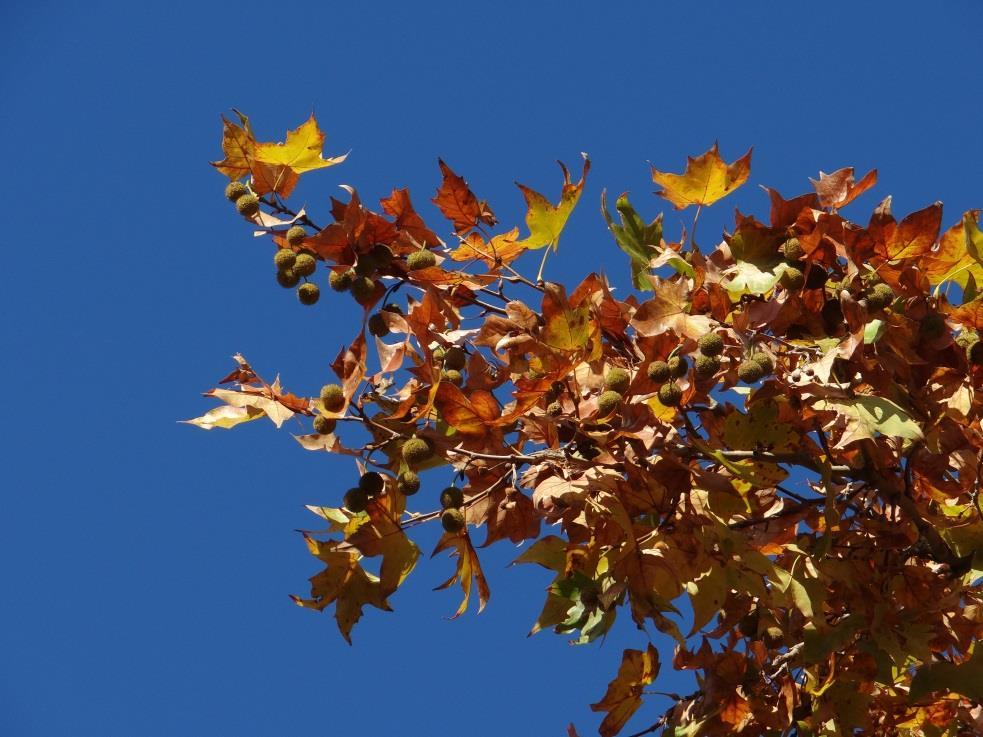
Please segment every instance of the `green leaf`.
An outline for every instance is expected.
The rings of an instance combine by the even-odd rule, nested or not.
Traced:
[[[651,291],[654,287],[646,277],[652,260],[659,256],[662,236],[663,218],[661,212],[651,223],[646,224],[631,205],[626,194],[620,195],[615,206],[621,218],[621,225],[616,224],[608,211],[606,201],[606,190],[601,194],[601,209],[609,229],[614,236],[617,244],[630,258],[633,288],[643,291]]]
[[[813,406],[817,410],[833,411],[838,416],[833,420],[833,425],[844,425],[843,433],[837,443],[837,447],[843,447],[850,443],[865,439],[871,439],[878,435],[913,440],[923,439],[923,434],[917,422],[903,409],[889,400],[874,395],[861,395],[851,398],[828,398],[818,399]]]
[[[914,702],[931,692],[948,691],[961,694],[975,700],[983,700],[983,649],[977,648],[968,661],[957,665],[949,662],[938,662],[923,666],[918,669],[912,681],[909,693],[909,701]]]

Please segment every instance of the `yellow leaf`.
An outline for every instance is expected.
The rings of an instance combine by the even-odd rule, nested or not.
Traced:
[[[764,401],[754,403],[746,414],[736,411],[727,416],[724,424],[723,439],[729,448],[737,450],[787,450],[795,446],[799,440],[799,434],[795,429],[779,417],[779,407],[776,401]]]
[[[650,644],[645,652],[631,649],[624,650],[623,659],[616,678],[609,683],[606,693],[600,702],[591,705],[591,709],[596,712],[603,711],[607,713],[600,726],[599,730],[602,737],[612,737],[619,732],[642,703],[643,687],[653,682],[658,673],[660,665],[658,651]]]
[[[717,142],[713,147],[699,157],[687,157],[687,165],[684,174],[672,174],[652,168],[653,180],[664,187],[658,194],[673,203],[677,209],[683,209],[691,205],[710,205],[741,186],[748,178],[750,171],[751,149],[743,156],[728,166],[719,156]]]
[[[288,167],[298,175],[306,172],[339,164],[346,159],[347,154],[327,159],[322,157],[324,138],[324,134],[319,128],[313,113],[308,120],[296,129],[288,132],[285,143],[260,143],[256,145],[255,156],[256,160],[274,166],[280,165]]]
[[[263,417],[265,413],[261,410],[251,406],[239,407],[224,405],[212,409],[203,416],[182,422],[195,425],[207,430],[217,428],[230,429],[237,425]]]
[[[477,588],[479,599],[478,613],[482,611],[490,596],[490,590],[480,565],[478,557],[469,537],[466,533],[460,534],[445,533],[439,542],[431,557],[444,550],[454,548],[457,559],[457,565],[455,573],[446,581],[434,590],[441,590],[447,588],[458,581],[463,591],[463,598],[455,614],[450,618],[455,619],[465,612],[468,606],[473,585]]]
[[[590,161],[586,154],[582,154],[584,159],[583,171],[580,180],[576,183],[571,183],[569,170],[560,161],[560,166],[564,175],[564,182],[559,203],[555,206],[543,195],[521,184],[516,183],[524,195],[527,205],[526,222],[531,234],[526,239],[517,242],[514,247],[522,247],[528,249],[536,249],[552,245],[553,251],[557,249],[560,235],[570,215],[580,198],[590,166]]]
[[[977,285],[983,283],[983,234],[978,226],[979,211],[969,211],[964,214],[962,221],[950,228],[941,236],[937,251],[925,253],[920,264],[932,284],[940,284],[950,280],[965,288],[971,276]]]

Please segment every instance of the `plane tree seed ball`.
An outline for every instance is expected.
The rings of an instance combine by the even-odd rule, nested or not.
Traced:
[[[369,495],[365,490],[359,487],[353,487],[345,493],[343,503],[345,508],[354,513],[360,513],[365,511],[368,505]]]
[[[370,471],[362,475],[359,480],[358,486],[369,494],[374,495],[381,493],[385,485],[385,479],[379,472]]]
[[[384,337],[389,334],[390,330],[385,320],[381,314],[375,313],[368,319],[368,329],[371,334],[377,337]]]
[[[293,267],[294,271],[304,277],[312,275],[315,272],[317,263],[315,258],[311,255],[307,253],[301,253],[296,255],[295,263]]]
[[[805,285],[805,278],[803,272],[798,268],[793,267],[784,270],[780,278],[781,285],[790,291],[800,291]]]
[[[331,433],[335,430],[336,424],[335,419],[322,415],[318,415],[314,418],[313,425],[315,432],[322,435],[326,435]]]
[[[698,344],[699,349],[702,354],[709,357],[719,356],[724,351],[724,342],[721,336],[716,333],[709,333],[704,335],[699,339]]]
[[[393,255],[389,248],[382,244],[377,244],[370,250],[371,259],[376,265],[377,268],[383,269],[389,267],[393,260]]]
[[[694,364],[694,368],[696,376],[701,379],[707,379],[713,377],[719,369],[721,364],[720,358],[716,356],[701,355],[696,358]]]
[[[463,492],[459,487],[453,486],[449,486],[442,491],[440,497],[440,503],[443,509],[454,508],[459,508],[463,505],[464,497]]]
[[[405,496],[411,496],[419,491],[421,484],[419,477],[414,471],[406,471],[398,475],[397,480],[397,489]]]
[[[347,269],[343,271],[333,270],[329,277],[329,284],[332,289],[337,292],[343,292],[348,290],[352,285],[356,277],[352,269]]]
[[[354,279],[350,286],[351,293],[357,302],[362,303],[366,302],[371,299],[375,291],[375,282],[370,278],[363,276],[359,276]]]
[[[679,356],[678,355],[670,358],[667,363],[672,376],[678,378],[684,377],[688,371],[689,366],[687,359],[683,356]]]
[[[236,201],[241,197],[249,193],[248,187],[242,183],[237,181],[232,181],[227,186],[225,190],[225,197],[232,202]]]
[[[446,369],[441,372],[442,380],[447,381],[457,386],[462,386],[464,379],[463,375],[460,370],[452,369]]]
[[[658,391],[658,397],[660,402],[666,406],[674,407],[680,404],[682,397],[682,390],[674,381],[661,385]]]
[[[784,257],[789,261],[797,261],[802,259],[804,255],[804,250],[798,238],[793,237],[785,241],[782,247]]]
[[[882,283],[878,283],[873,288],[867,298],[869,307],[873,312],[884,308],[890,305],[895,300],[895,294],[893,290],[889,285]]]
[[[319,288],[316,284],[310,283],[306,283],[299,286],[297,292],[299,301],[305,305],[313,305],[319,300],[320,292]]]
[[[242,215],[246,217],[253,217],[259,212],[260,206],[259,199],[253,193],[248,193],[239,197],[235,202],[236,210]]]
[[[622,395],[615,391],[609,390],[602,393],[598,398],[597,405],[600,416],[607,416],[616,410],[620,405],[622,401]]]
[[[444,365],[446,368],[459,370],[464,368],[467,356],[464,350],[458,346],[451,346],[445,350],[443,358]]]
[[[322,387],[320,394],[320,399],[326,410],[333,412],[339,411],[344,407],[345,399],[342,387],[337,384],[329,384]]]
[[[460,509],[454,508],[444,509],[441,515],[441,523],[444,530],[449,533],[454,534],[458,533],[464,529],[465,525],[465,518],[463,513]]]
[[[403,444],[402,451],[402,456],[408,465],[412,466],[416,466],[424,462],[430,458],[432,452],[429,444],[425,439],[414,437],[408,440]]]
[[[741,380],[746,383],[751,384],[756,382],[764,376],[764,372],[760,363],[752,360],[745,360],[738,366],[738,375]]]
[[[285,249],[278,249],[274,256],[274,264],[278,271],[289,269],[294,266],[297,257],[296,253],[289,249],[283,248]]]
[[[969,362],[974,365],[978,365],[983,364],[983,342],[977,340],[966,347],[966,355]]]
[[[665,361],[660,360],[650,363],[647,369],[648,378],[655,383],[660,384],[664,383],[672,377],[672,373],[668,363]]]
[[[286,240],[288,244],[295,247],[299,246],[306,237],[306,232],[304,228],[300,226],[292,226],[286,233]]]
[[[554,401],[547,406],[546,410],[546,414],[550,417],[556,417],[562,414],[563,410],[560,403]]]
[[[300,276],[291,269],[285,269],[281,270],[278,270],[276,276],[277,281],[283,288],[291,288],[296,287],[300,280]]]
[[[774,363],[771,357],[767,353],[761,352],[756,352],[751,355],[749,360],[753,361],[759,364],[763,372],[763,375],[770,375],[774,370]]]
[[[606,388],[622,395],[626,392],[630,384],[630,376],[624,368],[616,367],[609,370],[604,377],[604,383]]]
[[[427,250],[420,250],[410,254],[407,260],[407,264],[408,270],[413,271],[420,270],[432,267],[436,265],[436,256],[431,252]]]

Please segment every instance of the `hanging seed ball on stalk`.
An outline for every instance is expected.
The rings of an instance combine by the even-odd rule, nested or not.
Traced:
[[[765,375],[761,364],[755,361],[749,359],[742,362],[738,368],[738,376],[744,382],[750,384],[757,382]]]
[[[463,504],[464,498],[463,491],[458,487],[454,486],[450,486],[441,491],[440,500],[441,507],[445,509],[452,508],[460,508]]]
[[[888,285],[884,283],[877,283],[870,291],[867,297],[869,311],[876,311],[884,308],[890,305],[895,300],[895,294],[892,288]]]
[[[385,479],[379,472],[369,471],[362,475],[359,479],[358,486],[369,494],[374,495],[381,493],[385,485]]]
[[[318,415],[314,418],[313,427],[316,433],[323,435],[330,434],[335,430],[336,424],[336,420],[323,415]]]
[[[414,471],[404,471],[398,475],[396,485],[399,492],[406,496],[410,496],[415,494],[419,491],[421,484],[419,476]]]
[[[274,255],[274,264],[277,270],[281,271],[292,268],[296,262],[297,254],[293,251],[287,248],[281,248],[283,249],[278,249]]]
[[[717,356],[701,355],[696,358],[694,364],[694,368],[696,376],[701,379],[707,379],[713,377],[719,369],[721,364],[720,358]]]
[[[406,441],[402,447],[402,456],[406,463],[411,466],[416,466],[424,462],[430,458],[432,454],[431,448],[428,442],[424,439],[414,436]]]
[[[299,286],[297,292],[299,301],[305,305],[313,305],[319,300],[320,292],[319,288],[316,284],[310,283],[306,283]]]
[[[423,249],[414,252],[409,255],[407,259],[407,267],[409,271],[413,271],[420,270],[432,267],[436,265],[436,257],[431,251]]]
[[[704,356],[713,357],[718,356],[723,352],[725,345],[722,337],[718,333],[712,332],[704,335],[699,339],[698,344],[699,350]]]
[[[343,502],[345,508],[354,513],[360,513],[365,511],[368,505],[369,495],[365,490],[359,487],[353,487],[346,492]]]
[[[337,270],[331,271],[329,278],[329,284],[332,289],[337,292],[343,292],[348,290],[351,286],[355,278],[354,270],[347,269],[343,271]]]
[[[682,389],[674,382],[670,382],[662,384],[658,391],[658,397],[660,402],[666,406],[674,407],[680,404],[682,397]]]
[[[375,292],[375,282],[370,277],[360,276],[354,279],[350,286],[351,293],[355,300],[361,304],[370,300]]]
[[[236,210],[242,215],[250,218],[254,216],[259,212],[260,204],[258,197],[250,192],[239,197],[235,202]]]
[[[378,269],[384,269],[390,266],[393,260],[393,255],[389,248],[383,244],[375,244],[369,253],[371,260]]]
[[[613,367],[604,375],[604,384],[607,389],[623,395],[627,390],[630,384],[630,377],[628,373],[624,368],[618,367]]]
[[[755,352],[749,357],[749,361],[753,361],[759,364],[763,372],[762,376],[770,375],[774,370],[774,362],[768,353],[760,352]]]
[[[787,239],[783,244],[782,249],[785,259],[792,262],[801,260],[805,254],[804,255],[804,250],[798,238],[794,237]]]
[[[662,384],[672,378],[672,372],[669,365],[666,361],[659,360],[650,363],[647,369],[648,378],[655,383]]]
[[[667,363],[672,376],[678,378],[684,377],[688,371],[689,365],[687,359],[683,356],[678,355],[670,358]]]
[[[602,393],[598,398],[597,402],[598,410],[598,414],[603,417],[613,413],[621,404],[623,398],[621,394],[613,390],[609,390]]]
[[[232,202],[236,202],[241,197],[251,192],[246,185],[238,181],[231,181],[225,189],[225,197]]]
[[[463,369],[466,363],[467,355],[461,347],[454,345],[446,349],[443,356],[443,363],[445,368],[454,369],[458,370]]]
[[[316,270],[317,263],[315,257],[308,253],[300,253],[296,255],[293,270],[300,275],[304,277],[311,276]]]
[[[463,513],[460,509],[454,508],[450,508],[443,511],[440,518],[443,529],[448,533],[455,534],[461,531],[465,528],[465,518]]]
[[[291,246],[295,247],[299,246],[306,237],[306,232],[304,228],[300,226],[293,226],[288,229],[285,236],[287,243]]]
[[[300,276],[291,269],[285,269],[281,270],[278,270],[276,276],[277,281],[283,288],[291,288],[296,287],[300,280]]]
[[[368,319],[368,329],[371,334],[377,337],[384,337],[389,334],[390,330],[385,320],[381,314],[375,313]]]
[[[790,291],[800,291],[805,285],[805,277],[800,268],[792,267],[784,270],[781,275],[780,280],[781,285]]]
[[[343,390],[341,386],[337,384],[329,384],[322,387],[320,394],[320,399],[326,410],[333,412],[339,411],[343,408],[345,401]]]
[[[444,369],[441,374],[441,379],[459,387],[464,383],[464,378],[461,371],[454,369]]]
[[[552,417],[557,417],[562,414],[563,410],[561,404],[558,402],[554,401],[547,406],[546,411],[547,416]]]

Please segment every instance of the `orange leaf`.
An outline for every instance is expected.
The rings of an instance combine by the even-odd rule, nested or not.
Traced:
[[[492,227],[497,223],[497,219],[488,206],[486,202],[478,200],[463,178],[454,173],[442,159],[437,159],[443,176],[443,181],[432,201],[446,218],[452,222],[456,233],[463,233],[473,228],[481,222]]]
[[[659,655],[653,645],[649,644],[646,652],[630,649],[623,650],[623,659],[616,678],[609,683],[606,693],[600,702],[591,705],[591,709],[596,712],[603,711],[607,713],[600,726],[599,730],[602,737],[612,737],[620,731],[641,704],[643,688],[654,680],[659,670]]]
[[[819,181],[810,179],[819,198],[821,207],[836,208],[844,207],[877,183],[877,169],[870,170],[858,183],[854,181],[854,167],[846,167],[829,174],[820,171]]]
[[[490,590],[480,565],[479,559],[467,532],[454,534],[445,533],[436,547],[431,557],[442,551],[452,547],[456,550],[457,564],[455,574],[442,584],[438,586],[433,590],[439,590],[447,588],[455,582],[459,582],[463,590],[464,595],[462,601],[452,619],[457,618],[466,611],[470,598],[472,585],[476,586],[479,597],[478,613],[482,611],[490,597]]]
[[[751,149],[743,156],[728,166],[718,154],[718,144],[714,143],[710,150],[698,157],[687,157],[687,165],[684,174],[675,174],[662,172],[652,167],[652,179],[665,188],[656,193],[672,202],[677,209],[683,209],[691,205],[711,205],[744,184],[750,173]]]

